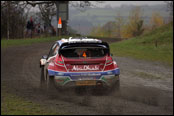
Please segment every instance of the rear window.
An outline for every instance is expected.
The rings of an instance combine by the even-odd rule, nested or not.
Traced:
[[[73,46],[75,47],[64,47],[64,48],[60,50],[60,52],[64,57],[71,58],[79,59],[82,58],[98,58],[106,56],[107,53],[108,55],[108,48],[107,48],[103,46],[96,46],[98,47],[94,46],[83,46],[85,47],[79,46],[81,47],[75,46],[77,47]]]

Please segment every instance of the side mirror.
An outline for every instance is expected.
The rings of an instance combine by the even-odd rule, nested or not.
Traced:
[[[49,56],[46,55],[42,56],[42,59],[47,59],[47,57]]]

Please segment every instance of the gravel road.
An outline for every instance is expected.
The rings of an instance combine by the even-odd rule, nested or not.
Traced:
[[[11,48],[1,49],[1,92],[2,90],[2,86],[5,87],[6,91],[40,104],[44,107],[49,108],[58,112],[63,112],[67,114],[106,114],[114,114],[118,115],[131,114],[173,114],[173,68],[163,64],[157,62],[153,62],[138,60],[132,58],[124,57],[114,57],[118,64],[120,68],[121,75],[120,76],[120,92],[115,91],[110,94],[95,94],[96,91],[84,90],[83,94],[78,94],[74,91],[70,90],[65,92],[60,91],[48,92],[41,90],[39,86],[40,82],[40,75],[39,60],[43,54],[48,53],[49,49],[52,44],[51,42],[47,43],[43,43],[35,44],[29,46],[9,47]],[[1,101],[4,102],[2,96],[1,97]]]

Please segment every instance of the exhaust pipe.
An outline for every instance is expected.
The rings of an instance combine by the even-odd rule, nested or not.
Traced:
[[[96,83],[97,86],[103,86],[103,83],[99,81],[99,82]]]

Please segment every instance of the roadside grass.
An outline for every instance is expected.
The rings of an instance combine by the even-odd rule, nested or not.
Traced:
[[[13,46],[16,46],[29,45],[36,43],[50,42],[53,41],[59,40],[61,38],[69,38],[69,36],[62,36],[60,37],[48,37],[38,38],[34,38],[30,39],[32,38],[20,39],[12,39],[8,40],[4,39],[1,39],[1,48],[5,48]]]
[[[54,111],[51,109],[46,108],[42,106],[39,104],[32,102],[28,100],[26,100],[23,98],[19,97],[4,90],[7,87],[5,87],[1,85],[1,115],[63,115],[67,113],[62,112],[58,112]]]
[[[111,49],[111,53],[112,53],[116,56],[122,56],[131,57],[139,59],[147,60],[152,61],[158,61],[167,64],[171,66],[173,65],[173,23],[171,23],[169,24],[164,26],[138,37],[125,40],[115,43],[110,44]]]

